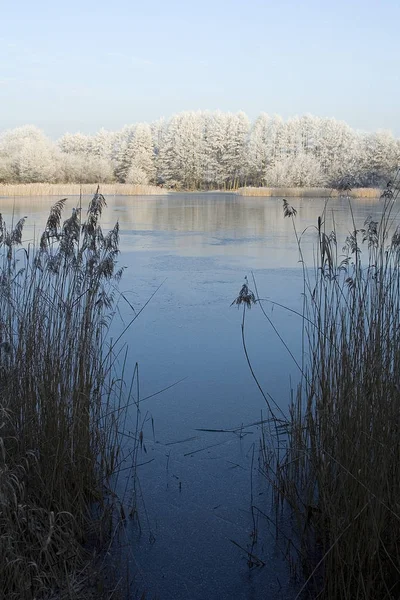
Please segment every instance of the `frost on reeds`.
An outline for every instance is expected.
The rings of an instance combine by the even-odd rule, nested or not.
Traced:
[[[398,222],[397,193],[391,183],[382,196],[382,214],[378,222],[370,218],[358,229],[353,221],[349,223],[349,234],[341,250],[334,234],[325,232],[325,213],[318,220],[316,227],[316,267],[312,272],[304,267],[304,352],[301,381],[291,406],[286,424],[280,425],[281,443],[285,442],[286,452],[278,454],[263,445],[265,473],[274,485],[277,522],[289,511],[294,532],[285,535],[290,563],[302,582],[297,598],[390,600],[400,598],[400,230]],[[295,214],[285,214],[295,222]]]
[[[73,210],[72,216],[61,223],[65,200],[58,201],[51,210],[39,246],[21,246],[24,218],[9,229],[0,217],[0,597],[12,600],[32,600],[36,598],[78,598],[87,573],[84,569],[87,553],[110,525],[111,510],[106,491],[109,477],[116,465],[119,449],[118,426],[118,393],[112,379],[112,352],[105,347],[105,338],[113,309],[113,291],[122,271],[115,268],[118,251],[118,223],[107,235],[101,231],[100,218],[105,199],[97,192],[91,201],[83,224],[79,209]]]

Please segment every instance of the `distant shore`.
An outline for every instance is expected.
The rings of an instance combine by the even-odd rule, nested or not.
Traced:
[[[317,187],[244,187],[234,190],[213,190],[214,193],[230,193],[242,196],[275,197],[336,197],[344,195],[354,198],[379,198],[381,194],[380,188],[356,188],[343,192],[329,188]],[[0,184],[0,197],[35,196],[68,196],[93,195],[97,188],[97,184],[62,184],[40,183],[30,183],[26,184]],[[165,187],[146,185],[138,185],[117,183],[100,184],[100,192],[106,196],[165,195],[179,191],[184,194],[185,190],[176,190]],[[204,190],[197,190],[201,193]]]
[[[68,184],[36,183],[29,183],[25,184],[0,184],[0,197],[27,196],[68,196],[93,195],[96,191],[98,184]],[[162,188],[157,186],[125,184],[116,183],[108,184],[100,184],[100,191],[104,196],[125,195],[131,196],[142,195],[164,195],[168,193],[167,188]]]
[[[236,194],[243,196],[277,197],[329,197],[337,197],[343,195],[353,198],[379,198],[382,192],[382,190],[378,188],[357,188],[347,191],[339,191],[331,188],[319,187],[311,188],[313,187],[244,187],[236,190]]]

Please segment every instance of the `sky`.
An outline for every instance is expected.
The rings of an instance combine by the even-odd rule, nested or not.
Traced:
[[[400,137],[400,0],[394,0],[228,0],[113,0],[69,0],[62,3],[48,0],[0,0],[1,17],[0,42],[0,130],[27,124],[35,124],[54,139],[65,132],[94,133],[102,127],[112,130],[140,121],[148,122],[186,110],[244,111],[253,121],[262,111],[287,117],[309,114],[343,120],[356,129],[366,131],[389,129]]]

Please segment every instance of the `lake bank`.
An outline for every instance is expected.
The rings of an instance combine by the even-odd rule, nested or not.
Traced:
[[[167,195],[172,193],[189,194],[203,193],[212,194],[233,194],[245,197],[302,197],[306,198],[337,197],[344,195],[351,198],[379,198],[381,194],[381,188],[356,188],[346,191],[339,191],[331,188],[309,187],[246,187],[230,190],[175,190],[153,185],[138,185],[118,183],[100,184],[100,192],[106,196],[140,196]],[[25,184],[0,184],[0,198],[21,197],[36,197],[92,195],[96,192],[97,184],[71,184],[33,183]]]
[[[91,196],[96,193],[98,184],[86,184],[72,183],[68,184],[44,183],[27,183],[25,184],[0,184],[0,197],[37,196],[45,197],[52,196],[72,196],[87,195]],[[168,190],[157,186],[113,183],[111,184],[100,184],[100,192],[106,196],[124,195],[126,196],[149,195],[163,195],[168,193]]]
[[[381,188],[356,188],[344,191],[340,191],[332,188],[318,187],[245,187],[237,189],[235,193],[241,196],[280,197],[305,197],[310,198],[333,197],[339,197],[343,195],[353,198],[379,198],[382,192]]]

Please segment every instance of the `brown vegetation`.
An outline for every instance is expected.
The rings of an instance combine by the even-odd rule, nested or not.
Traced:
[[[271,187],[245,187],[237,189],[236,194],[243,196],[277,197],[335,197],[343,195],[353,198],[379,198],[381,193],[380,188],[355,188],[351,190],[342,192],[328,188],[287,187],[281,187],[277,188]]]
[[[301,367],[301,383],[291,404],[289,419],[275,418],[275,427],[269,435],[279,437],[280,451],[264,437],[263,450],[264,472],[274,487],[278,531],[282,516],[289,509],[295,534],[285,532],[287,552],[294,573],[303,575],[303,584],[297,598],[387,600],[400,597],[400,445],[399,440],[400,362],[400,231],[396,221],[395,194],[389,186],[383,197],[383,212],[379,223],[369,218],[361,229],[354,224],[342,251],[335,234],[324,231],[324,214],[316,223],[318,265],[313,275],[304,267],[304,330],[305,350]],[[285,215],[295,221],[295,212],[285,202]]]
[[[107,540],[114,513],[115,495],[109,492],[110,479],[120,460],[120,419],[123,414],[122,385],[114,380],[114,349],[105,341],[112,314],[114,288],[122,272],[115,269],[118,252],[118,224],[106,235],[100,229],[100,218],[105,198],[96,192],[90,204],[85,222],[81,223],[78,209],[62,225],[61,218],[65,200],[58,201],[51,210],[39,247],[21,247],[24,218],[10,230],[0,217],[0,572],[0,599],[23,600],[60,598],[88,598],[88,585],[92,580],[93,551]],[[100,589],[97,576],[95,590],[98,598]]]
[[[97,184],[62,184],[40,183],[28,183],[26,184],[0,184],[0,196],[6,197],[21,196],[55,196],[92,195],[96,192]],[[167,190],[157,186],[112,183],[114,184],[101,184],[101,190],[102,194],[111,196],[116,195],[157,195],[168,194]]]

